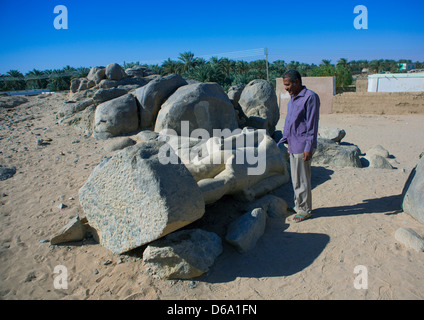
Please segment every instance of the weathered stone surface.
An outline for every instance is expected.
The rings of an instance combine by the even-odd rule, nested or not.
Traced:
[[[76,216],[55,235],[51,238],[50,243],[53,245],[74,241],[80,241],[84,239],[86,233],[85,230],[83,223],[81,221],[78,216]]]
[[[195,179],[198,183],[207,204],[215,202],[225,195],[231,195],[241,201],[250,201],[267,193],[289,181],[289,175],[283,154],[269,135],[265,134],[265,130],[245,130],[221,140],[216,137],[212,137],[205,142],[197,143],[193,148],[190,143],[196,143],[195,140],[186,141],[186,147],[179,150],[180,156]]]
[[[81,79],[72,79],[71,82],[70,87],[70,91],[73,93],[77,92],[79,87],[81,83]]]
[[[287,208],[287,204],[285,200],[277,196],[270,194],[268,194],[252,202],[247,203],[244,208],[246,211],[250,211],[256,208],[262,208],[267,214],[268,218],[282,218],[286,217],[288,213]]]
[[[128,93],[127,90],[119,88],[110,88],[108,89],[101,89],[97,90],[93,97],[93,100],[98,104],[117,98],[124,95]]]
[[[338,128],[336,128],[322,127],[320,125],[318,133],[318,137],[331,140],[335,142],[341,142],[341,141],[346,135],[346,134],[345,130]]]
[[[369,156],[374,155],[378,155],[384,158],[389,158],[389,153],[385,148],[380,145],[376,145],[378,146],[375,146],[366,152],[366,155]]]
[[[179,135],[190,135],[192,131],[198,128],[203,128],[207,130],[212,137],[214,129],[226,129],[233,130],[238,128],[234,108],[225,92],[223,90],[220,85],[213,83],[198,83],[183,86],[179,88],[166,100],[158,114],[155,126],[154,131],[159,132],[165,129],[172,129]],[[188,121],[189,125],[188,133],[182,130],[182,121]]]
[[[265,210],[261,208],[257,208],[242,215],[239,219],[231,223],[227,231],[226,237],[226,241],[235,246],[238,251],[242,253],[246,252],[252,249],[256,244],[259,239],[263,234],[265,230],[267,217]]]
[[[105,73],[107,79],[112,80],[120,80],[125,77],[127,77],[127,75],[120,65],[116,63],[111,63],[106,66]]]
[[[155,140],[128,147],[107,159],[94,169],[85,185],[79,191],[80,201],[90,225],[98,231],[101,245],[116,253],[122,253],[155,240],[172,232],[202,217],[205,209],[204,201],[196,182],[183,164],[162,164],[160,156],[161,147],[166,144]]]
[[[190,230],[183,230],[170,234],[164,238],[154,242],[147,247],[143,254],[143,262],[146,268],[152,273],[162,278],[169,279],[189,279],[197,277],[208,271],[222,251],[222,242],[220,237],[214,233],[201,230],[202,229],[192,229]]]
[[[373,168],[384,169],[394,169],[393,167],[388,160],[384,157],[378,154],[374,154],[368,155],[368,153],[366,157],[365,157],[369,162],[369,167]]]
[[[81,101],[75,101],[77,102],[72,101],[68,102],[65,103],[60,106],[57,115],[57,117],[63,117],[71,115],[79,112],[84,110],[95,102],[92,100],[94,99],[88,98]]]
[[[415,168],[411,172],[406,182],[402,193],[403,197],[403,201],[402,206],[403,211],[407,213],[420,222],[424,224],[424,155],[419,160]]]
[[[2,165],[0,165],[0,181],[6,180],[14,176],[16,172],[16,168],[14,166],[9,168]]]
[[[418,252],[420,252],[424,251],[424,239],[418,234],[413,230],[410,228],[401,227],[396,230],[395,235],[395,239],[403,244],[408,248],[411,248]]]
[[[270,135],[272,135],[279,120],[280,114],[276,94],[272,84],[265,80],[253,80],[246,85],[242,92],[238,102],[240,105],[244,113],[248,118],[247,125],[260,129],[266,129]]]
[[[125,95],[108,101],[101,104],[96,108],[94,122],[94,131],[97,133],[106,133],[112,136],[118,136],[116,135],[131,133],[137,131],[138,127],[138,109],[135,97],[131,94],[127,94]]]
[[[312,163],[318,165],[325,165],[343,167],[356,167],[361,168],[362,166],[360,159],[361,150],[357,146],[353,145],[340,145],[333,141],[328,139],[318,138],[318,144],[317,149],[312,159]]]
[[[188,84],[179,74],[172,74],[167,76],[155,79],[135,91],[135,95],[140,105],[140,128],[149,128],[155,125],[157,115],[163,103],[180,87]]]
[[[108,139],[104,142],[103,146],[106,151],[109,152],[113,152],[119,150],[120,150],[133,145],[137,142],[132,139],[128,137],[116,137],[114,138]]]

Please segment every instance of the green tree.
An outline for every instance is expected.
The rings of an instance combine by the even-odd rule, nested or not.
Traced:
[[[162,67],[164,74],[171,74],[175,73],[177,74],[181,74],[183,70],[183,66],[182,62],[180,62],[176,61],[169,58],[163,62],[161,67]]]
[[[194,55],[195,54],[190,51],[182,53],[181,52],[178,59],[183,63],[183,67],[182,71],[185,72],[187,72],[195,68],[197,64],[197,61]]]
[[[36,69],[34,67],[34,69],[25,74],[26,84],[26,89],[45,89],[47,86],[48,82],[46,78],[46,76],[44,72]]]

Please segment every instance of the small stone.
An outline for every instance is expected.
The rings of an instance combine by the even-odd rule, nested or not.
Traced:
[[[396,230],[395,235],[396,240],[400,242],[406,246],[407,248],[411,248],[418,252],[420,252],[424,251],[424,239],[418,234],[413,230],[410,228],[401,227]]]
[[[41,241],[40,239],[40,243],[46,243],[50,241],[46,239],[42,239]]]
[[[112,263],[112,261],[111,260],[107,260],[102,264],[107,265],[108,265]]]
[[[67,206],[65,204],[61,203],[58,205],[58,208],[60,211],[65,208],[67,208]]]
[[[44,140],[42,139],[37,139],[37,145],[41,145],[40,146],[43,144]]]
[[[93,273],[94,273],[96,276],[99,272],[96,268]]]

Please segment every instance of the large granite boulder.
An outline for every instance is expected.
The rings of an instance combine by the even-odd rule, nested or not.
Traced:
[[[206,130],[212,137],[213,133],[213,129],[224,129],[235,130],[238,126],[234,109],[227,95],[219,84],[215,83],[196,83],[183,86],[177,89],[166,101],[162,106],[158,114],[155,125],[154,131],[159,132],[166,129],[172,129],[179,135],[189,136],[194,129],[202,128]],[[186,130],[182,129],[182,121],[188,122],[189,126]]]
[[[165,143],[158,141],[151,141],[128,147],[104,161],[94,169],[87,181],[79,192],[80,202],[90,225],[99,233],[100,244],[115,253],[123,253],[160,238],[202,217],[205,210],[205,204],[201,193],[193,177],[183,164],[162,164],[160,153]]]
[[[240,105],[244,113],[248,118],[247,125],[260,129],[266,129],[270,135],[272,135],[279,120],[280,114],[276,94],[272,84],[265,80],[254,80],[248,83],[242,92],[238,102]]]
[[[318,142],[317,149],[312,159],[312,164],[319,165],[326,165],[340,167],[356,167],[361,168],[362,164],[360,159],[361,151],[357,146],[353,145],[341,145],[333,141],[328,139],[318,138],[317,140]]]
[[[98,105],[95,112],[94,125],[94,129],[95,133],[99,133],[107,135],[106,137],[114,136],[136,132],[139,126],[138,115],[138,109],[135,97],[131,94],[127,94]]]
[[[402,207],[403,211],[407,213],[420,222],[424,224],[424,156],[421,156],[415,168],[411,172],[406,182],[402,193],[403,197]]]
[[[145,250],[143,254],[143,263],[148,270],[161,278],[170,279],[188,279],[197,277],[208,271],[213,264],[215,260],[223,251],[221,238],[217,234],[199,229],[188,229],[175,232],[150,244]]]
[[[178,88],[187,84],[187,83],[179,74],[173,74],[153,80],[146,85],[136,90],[135,95],[140,105],[140,128],[149,128],[155,125],[157,115],[162,105]]]
[[[110,63],[112,64],[107,65],[105,70],[105,74],[108,80],[120,80],[123,78],[127,77],[127,75],[124,70],[119,64],[115,63]]]

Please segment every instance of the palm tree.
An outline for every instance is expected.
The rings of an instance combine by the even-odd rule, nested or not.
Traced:
[[[11,70],[7,72],[7,76],[5,77],[6,83],[5,88],[6,86],[6,90],[24,90],[25,88],[25,83],[23,74],[17,70]]]
[[[180,55],[178,59],[181,60],[184,66],[183,67],[183,72],[187,72],[196,67],[196,60],[194,57],[194,53],[193,53],[189,51],[188,52],[180,53]]]
[[[36,69],[34,67],[34,69],[25,74],[26,82],[27,80],[26,87],[28,89],[42,89],[46,88],[47,84],[46,76],[44,72]]]
[[[240,74],[247,75],[250,69],[249,64],[248,62],[241,60],[240,60],[236,62],[236,64],[235,68],[237,73]]]
[[[179,61],[172,60],[169,58],[162,63],[163,72],[166,74],[171,74],[175,73],[179,74],[182,72],[183,66],[182,62],[177,62]]]

